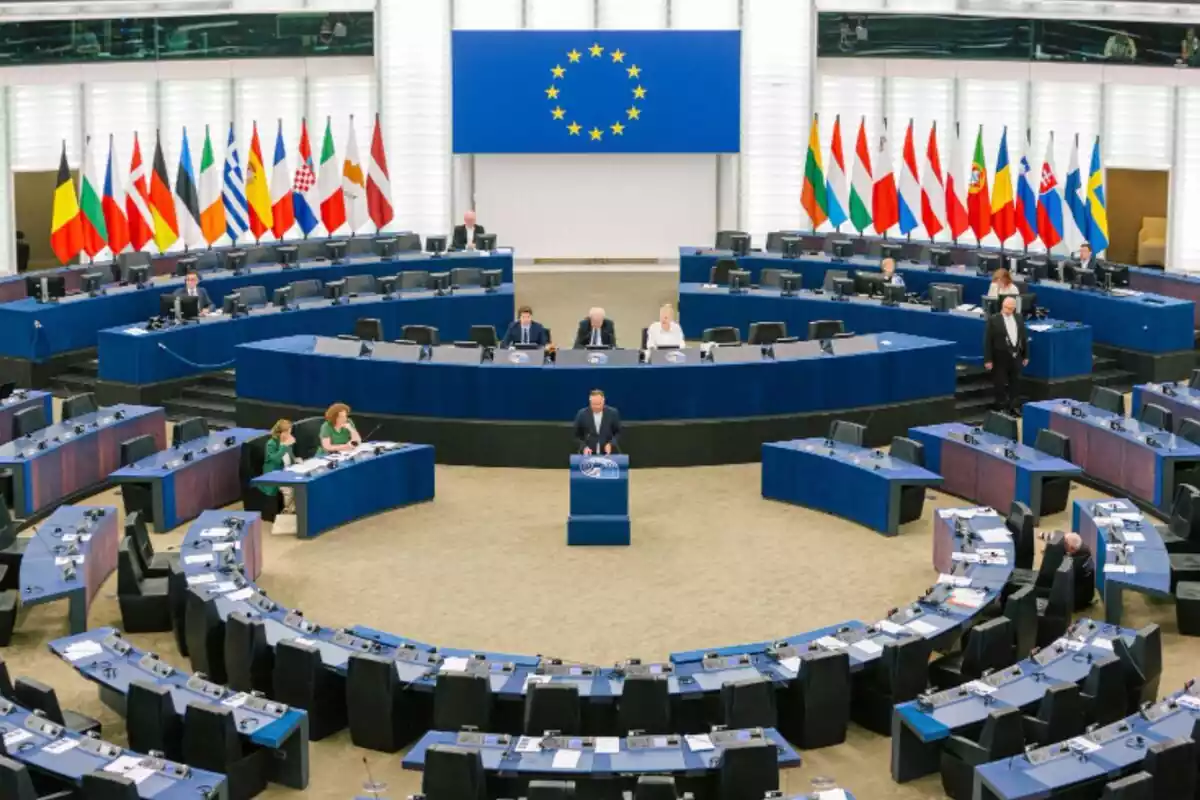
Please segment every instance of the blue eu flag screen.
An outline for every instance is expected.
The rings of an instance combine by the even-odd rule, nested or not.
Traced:
[[[453,86],[453,149],[455,153],[601,153],[623,152],[730,153],[740,150],[740,31],[631,31],[583,30],[579,31],[454,31],[452,42]]]

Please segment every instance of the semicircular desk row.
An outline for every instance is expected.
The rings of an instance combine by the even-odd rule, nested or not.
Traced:
[[[1134,371],[1139,380],[1169,380],[1187,376],[1193,360],[1195,304],[1190,300],[1122,288],[1111,292],[1074,288],[1061,282],[1046,280],[1026,287],[1037,296],[1037,305],[1055,319],[1086,324],[1092,329],[1093,343],[1114,349],[1124,369]],[[764,267],[801,274],[803,286],[822,287],[827,270],[879,272],[879,259],[857,256],[842,260],[820,254],[808,254],[799,258],[785,258],[779,254],[757,253],[736,258],[739,268],[749,271],[754,284]],[[931,283],[954,283],[964,287],[965,300],[971,304],[987,293],[991,277],[963,267],[936,269],[924,264],[898,260],[897,269],[909,291],[926,294]],[[680,284],[703,284],[709,280],[711,269],[719,258],[734,258],[733,254],[694,247],[680,247]]]
[[[792,746],[817,747],[843,742],[850,718],[881,733],[890,730],[893,705],[913,699],[927,688],[930,652],[950,650],[987,608],[998,601],[1012,573],[1014,549],[1001,517],[980,512],[956,524],[941,516],[935,522],[956,553],[941,581],[916,601],[870,623],[853,620],[778,640],[675,653],[665,662],[627,661],[608,668],[534,656],[439,647],[365,627],[328,628],[269,598],[255,583],[262,571],[261,520],[257,513],[206,511],[188,529],[171,575],[171,618],[177,644],[207,680],[184,674],[104,628],[56,640],[50,648],[100,687],[102,698],[123,714],[133,682],[148,682],[168,689],[177,711],[194,702],[231,709],[240,730],[261,746],[286,752],[291,775],[272,778],[296,787],[305,770],[307,741],[349,727],[354,744],[392,752],[419,738],[404,766],[420,769],[428,744],[454,743],[489,751],[483,762],[488,771],[585,777],[627,773],[675,773],[719,768],[706,752],[737,744],[740,738],[768,741],[777,747],[780,767],[800,761]],[[576,738],[521,743],[533,722],[523,721],[533,703],[553,703],[554,729]],[[482,695],[452,697],[447,686],[460,677],[482,689]],[[613,738],[634,730],[662,729],[679,736],[618,739],[612,753]],[[502,738],[482,739],[453,731],[465,723]],[[713,724],[750,732],[726,736],[711,734]],[[557,749],[586,751],[570,758],[552,759]],[[562,721],[563,690],[575,707]],[[271,701],[245,693],[263,691]]]
[[[433,444],[442,463],[562,468],[575,448],[570,425],[592,389],[599,388],[622,416],[621,450],[640,466],[670,466],[758,461],[762,442],[823,433],[834,418],[871,420],[871,435],[882,437],[951,416],[956,372],[950,343],[902,334],[878,334],[833,341],[830,355],[817,343],[799,343],[768,358],[758,347],[721,348],[717,364],[706,361],[698,348],[676,351],[678,358],[660,363],[542,364],[539,353],[515,362],[501,354],[491,362],[467,364],[415,361],[389,345],[364,356],[339,354],[338,342],[311,336],[295,336],[237,346],[238,424],[270,424],[280,417],[295,419],[322,414],[331,402],[348,402],[361,429],[378,426],[383,438]],[[738,363],[721,363],[720,358],[737,349]]]

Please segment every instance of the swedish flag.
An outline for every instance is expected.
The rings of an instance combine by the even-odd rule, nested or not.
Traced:
[[[1109,244],[1105,194],[1103,183],[1103,173],[1101,165],[1099,136],[1095,140],[1091,158],[1086,196],[1087,238],[1094,253],[1099,253],[1105,250]]]

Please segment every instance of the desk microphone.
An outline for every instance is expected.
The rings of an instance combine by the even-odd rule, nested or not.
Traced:
[[[381,422],[374,427],[368,434],[367,436],[363,438],[362,442],[370,441],[374,434],[381,428],[383,423]]]

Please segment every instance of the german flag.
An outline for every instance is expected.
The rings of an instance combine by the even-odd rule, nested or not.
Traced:
[[[150,208],[154,223],[154,238],[159,252],[166,252],[169,247],[177,241],[179,234],[175,203],[171,190],[161,144],[161,137],[157,136],[150,183]]]
[[[51,237],[51,246],[62,264],[67,264],[79,254],[82,248],[82,232],[79,207],[67,160],[64,140],[53,203]]]

